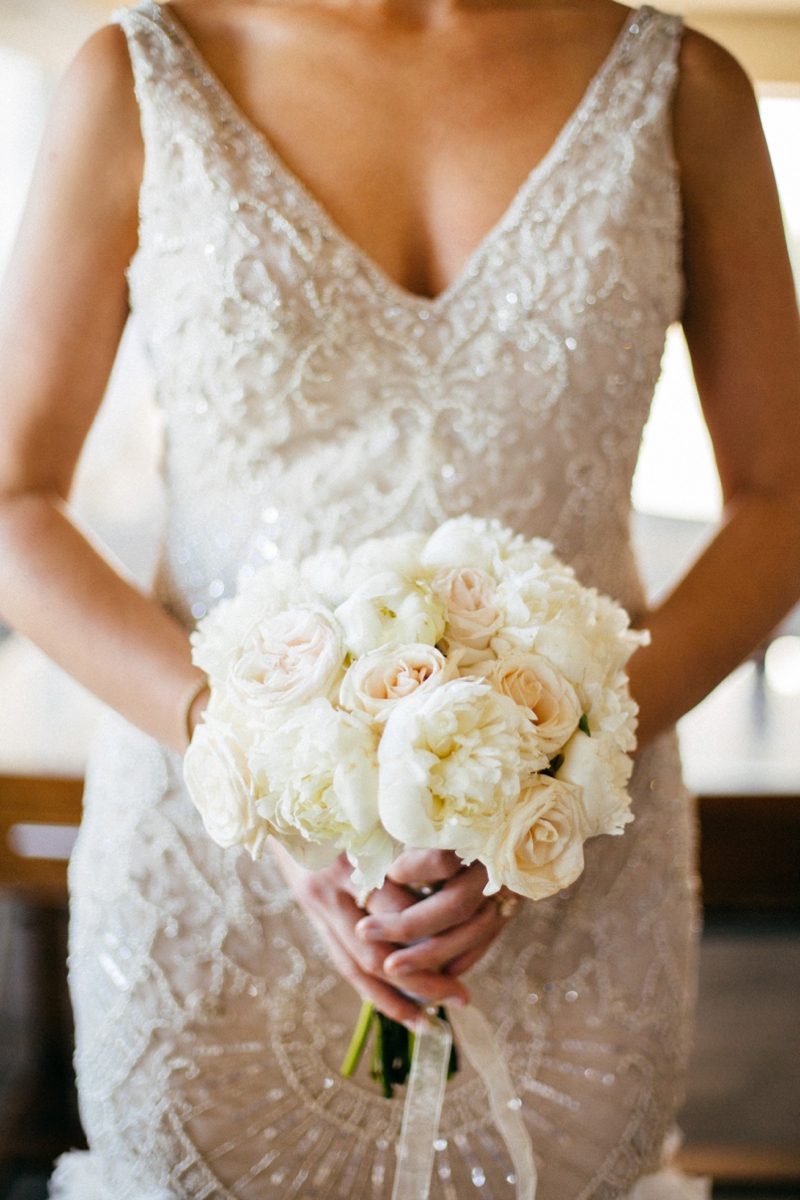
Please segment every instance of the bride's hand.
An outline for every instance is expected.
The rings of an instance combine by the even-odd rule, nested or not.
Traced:
[[[359,937],[376,944],[396,943],[400,946],[385,958],[382,969],[386,977],[411,990],[416,990],[416,980],[420,972],[438,972],[451,979],[465,972],[481,958],[506,922],[496,896],[487,897],[482,894],[488,878],[485,867],[477,862],[465,868],[453,852],[406,850],[398,857],[388,874],[384,889],[371,895],[369,902],[370,915],[359,921],[356,932]],[[411,905],[397,906],[384,903],[381,898],[390,885],[403,887],[440,884],[431,895]]]
[[[469,997],[465,987],[449,974],[440,972],[438,963],[427,965],[411,964],[414,970],[392,979],[384,968],[385,961],[396,953],[407,955],[408,949],[399,950],[393,940],[371,933],[364,937],[355,931],[365,914],[356,904],[356,889],[351,880],[352,868],[344,855],[326,869],[310,871],[300,867],[274,839],[269,845],[299,904],[321,935],[331,958],[338,971],[364,999],[369,1000],[388,1017],[413,1027],[419,1017],[419,1005],[413,997],[435,1004],[465,1004]],[[398,860],[400,878],[390,879],[369,897],[370,921],[401,918],[404,910],[425,908],[431,900],[416,903],[417,897],[403,884],[403,864]],[[475,908],[468,897],[474,889],[460,884],[457,890],[462,901],[454,905],[451,893],[443,901],[456,920],[464,921]],[[427,938],[443,929],[442,903],[433,905],[433,916],[410,924],[422,930],[414,936]],[[415,883],[438,882],[454,872],[450,863],[443,871],[442,855],[428,855],[436,864],[436,874],[431,874],[433,862],[414,877]],[[452,878],[436,896],[441,897],[451,883]],[[453,923],[452,916],[446,916],[444,924]]]

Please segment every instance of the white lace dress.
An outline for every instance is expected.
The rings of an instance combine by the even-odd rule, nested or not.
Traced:
[[[410,529],[427,530],[460,513],[496,517],[525,535],[545,535],[580,574],[636,612],[644,598],[629,540],[629,487],[669,325],[681,306],[681,211],[669,116],[681,22],[645,7],[633,14],[573,117],[454,283],[433,302],[398,287],[343,235],[235,106],[168,10],[148,1],[117,16],[129,39],[146,148],[139,247],[129,272],[132,302],[154,366],[166,422],[165,471],[171,510],[158,582],[159,596],[187,627],[264,560]],[[86,816],[72,862],[71,974],[82,1116],[92,1150],[62,1159],[51,1193],[66,1200],[389,1200],[403,1099],[384,1100],[364,1073],[351,1082],[337,1073],[360,1001],[335,972],[272,862],[212,845],[183,787],[180,758],[120,719],[109,720],[87,773]],[[695,898],[692,811],[681,781],[675,736],[669,733],[639,757],[632,786],[636,820],[623,837],[590,842],[584,874],[570,890],[542,903],[525,903],[468,980],[476,1003],[492,1023],[522,1103],[539,1170],[538,1200],[615,1200],[634,1189],[637,1200],[705,1194],[672,1172],[654,1174],[681,1095],[694,983]],[[466,1066],[448,1087],[432,1182],[433,1200],[512,1200],[511,1168],[478,1078]]]

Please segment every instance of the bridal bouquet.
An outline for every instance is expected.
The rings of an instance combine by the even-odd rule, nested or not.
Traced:
[[[349,554],[339,547],[295,564],[279,560],[266,567],[202,620],[192,637],[194,662],[209,676],[211,700],[184,759],[187,785],[210,836],[223,847],[244,846],[257,858],[271,835],[303,866],[320,869],[345,852],[360,890],[379,888],[394,860],[405,847],[451,849],[467,864],[479,859],[488,870],[487,895],[504,888],[537,901],[571,884],[583,870],[583,844],[591,836],[621,833],[632,818],[627,791],[637,709],[628,692],[625,664],[646,635],[630,630],[627,614],[612,600],[581,585],[544,540],[525,540],[497,523],[466,516],[445,522],[430,536],[415,533],[368,541]],[[410,1074],[394,1195],[426,1195],[446,1076],[458,1067],[448,1021],[431,1021],[416,1037],[364,1003],[341,1073],[353,1074],[371,1029],[375,1031],[372,1074],[388,1097]],[[494,1044],[491,1029],[476,1009],[449,1018],[494,1100],[491,1108],[530,1198],[536,1176],[530,1145],[499,1053],[484,1054]]]
[[[306,868],[323,868],[345,851],[360,888],[378,888],[403,847],[451,849],[466,863],[479,859],[488,871],[487,895],[504,887],[536,901],[570,885],[583,870],[583,841],[600,834],[620,834],[631,819],[627,790],[637,709],[628,692],[624,664],[645,635],[630,630],[627,614],[613,601],[582,585],[542,540],[526,540],[497,523],[466,516],[443,523],[432,536],[410,534],[367,541],[351,554],[337,548],[294,564],[280,560],[268,566],[205,617],[192,637],[194,661],[210,678],[211,700],[185,758],[187,786],[211,837],[224,848],[242,844],[257,858],[271,834]]]

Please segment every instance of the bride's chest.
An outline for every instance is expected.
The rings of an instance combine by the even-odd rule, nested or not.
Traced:
[[[324,10],[298,13],[289,6],[274,6],[209,26],[200,9],[189,24],[200,51],[255,130],[259,130],[338,228],[403,289],[423,300],[447,290],[489,230],[495,226],[534,167],[543,160],[578,107],[619,30],[619,12],[588,22],[571,16],[556,18],[525,7],[471,14],[444,28],[391,28],[368,21],[363,25]]]

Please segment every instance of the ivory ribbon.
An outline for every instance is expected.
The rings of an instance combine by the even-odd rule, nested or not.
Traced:
[[[420,1022],[415,1038],[411,1069],[403,1114],[397,1167],[394,1182],[392,1200],[428,1200],[433,1166],[434,1148],[444,1099],[452,1042],[452,1036],[447,1023],[432,1016],[428,1022]]]
[[[434,1149],[443,1105],[452,1038],[446,1024],[433,1017],[417,1034],[403,1115],[400,1144],[392,1200],[428,1200],[433,1164]],[[478,1009],[471,1007],[448,1010],[448,1019],[456,1037],[459,1051],[464,1053],[486,1086],[492,1117],[505,1143],[515,1170],[517,1200],[536,1200],[537,1176],[530,1139],[521,1115],[521,1103],[514,1090],[507,1067],[488,1021]]]

